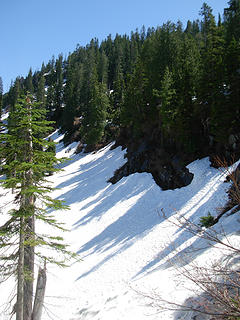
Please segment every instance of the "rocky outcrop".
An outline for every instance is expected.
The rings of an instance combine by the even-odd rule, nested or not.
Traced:
[[[133,139],[131,130],[126,128],[121,131],[115,146],[121,146],[127,149],[126,157],[128,161],[125,165],[117,170],[109,182],[115,183],[125,176],[138,172],[146,172],[151,173],[156,183],[164,190],[178,188],[189,185],[193,179],[193,175],[185,166],[195,160],[209,155],[212,166],[219,167],[216,161],[216,157],[226,161],[229,165],[240,158],[240,134],[231,134],[224,143],[217,142],[213,136],[199,137],[198,148],[193,152],[185,153],[180,143],[162,138],[159,126],[154,127],[146,125],[142,129],[142,137],[137,139]]]
[[[126,156],[128,160],[127,163],[117,170],[114,175],[108,182],[114,183],[118,182],[123,177],[138,172],[146,172],[151,173],[156,183],[164,190],[169,189],[173,189],[178,188],[189,185],[193,179],[193,175],[186,167],[180,155],[172,154],[159,145],[154,138],[150,136],[146,138],[139,143],[139,141],[129,143],[128,146]]]

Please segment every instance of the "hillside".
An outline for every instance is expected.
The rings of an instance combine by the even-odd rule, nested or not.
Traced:
[[[209,214],[216,215],[218,208],[224,206],[227,200],[226,192],[230,184],[225,182],[225,174],[211,166],[208,158],[197,160],[187,166],[189,171],[194,174],[191,184],[179,189],[163,191],[154,181],[150,173],[136,173],[122,179],[114,185],[106,182],[114,172],[126,162],[124,158],[125,151],[119,147],[113,150],[110,145],[96,152],[87,154],[74,154],[77,143],[65,147],[60,142],[57,147],[58,156],[69,156],[71,160],[63,166],[63,170],[50,178],[57,190],[53,194],[54,198],[63,199],[70,207],[69,211],[55,213],[59,221],[63,221],[71,232],[64,233],[64,237],[74,251],[79,253],[82,260],[65,269],[48,266],[47,288],[43,320],[56,319],[61,320],[100,319],[98,320],[119,319],[124,320],[193,319],[193,313],[170,311],[159,312],[158,300],[153,301],[147,296],[162,298],[171,302],[183,303],[188,298],[196,294],[192,283],[179,273],[182,267],[191,267],[192,261],[198,265],[218,262],[223,263],[226,252],[216,249],[212,243],[193,235],[172,222],[181,216],[199,223],[200,217]],[[215,227],[221,234],[224,230],[229,242],[239,242],[239,213],[234,215],[223,217]],[[12,282],[1,284],[0,297],[0,320],[10,320],[5,308],[4,302],[11,292]],[[11,204],[8,204],[13,194],[1,190],[1,225],[4,221],[4,214]],[[62,137],[56,131],[52,136],[55,141],[60,141]]]
[[[78,45],[74,51],[65,57],[61,54],[36,70],[30,69],[27,77],[17,77],[6,94],[2,94],[0,88],[0,111],[6,109],[12,113],[19,98],[30,93],[42,109],[46,111],[46,118],[54,122],[54,127],[62,132],[65,146],[77,141],[79,153],[85,144],[87,152],[98,150],[113,141],[127,149],[127,162],[110,181],[115,182],[130,174],[144,172],[151,173],[156,183],[163,189],[173,189],[188,185],[192,180],[192,176],[186,168],[187,163],[208,156],[212,159],[217,156],[231,163],[233,157],[239,160],[240,140],[239,124],[240,118],[240,31],[239,27],[240,11],[240,0],[230,0],[222,15],[215,17],[212,8],[205,2],[199,10],[199,19],[187,22],[185,27],[180,20],[176,23],[169,21],[155,28],[145,28],[123,35],[109,36],[101,41],[95,38],[85,46]]]

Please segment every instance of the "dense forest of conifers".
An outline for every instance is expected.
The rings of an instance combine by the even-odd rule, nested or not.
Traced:
[[[79,141],[81,145],[87,145],[87,150],[91,150],[108,142],[118,139],[127,146],[136,141],[140,143],[147,138],[149,144],[160,146],[169,152],[189,154],[189,159],[212,151],[229,156],[239,151],[240,129],[239,123],[240,117],[240,0],[230,0],[222,16],[215,18],[210,7],[205,2],[200,11],[200,19],[192,22],[189,20],[185,28],[180,21],[176,24],[169,22],[159,27],[137,30],[129,35],[116,35],[114,39],[110,35],[101,43],[95,38],[85,47],[77,46],[76,50],[65,58],[61,55],[42,65],[41,70],[33,73],[31,68],[26,78],[18,77],[11,86],[10,91],[3,96],[2,107],[13,110],[18,97],[28,92],[33,94],[47,112],[48,119],[56,121],[56,125],[65,135],[63,143],[67,144],[73,141]]]

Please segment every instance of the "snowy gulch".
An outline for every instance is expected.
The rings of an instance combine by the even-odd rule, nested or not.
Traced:
[[[230,0],[222,15],[215,19],[212,8],[204,3],[200,11],[200,20],[188,21],[185,28],[181,22],[168,22],[155,28],[137,30],[129,36],[116,34],[114,39],[110,35],[100,43],[95,37],[84,47],[78,45],[74,51],[65,57],[61,54],[36,71],[30,69],[27,77],[17,77],[8,90],[4,95],[0,76],[0,112],[5,128],[1,131],[0,156],[1,181],[0,192],[0,272],[6,244],[11,250],[12,243],[19,249],[10,256],[22,262],[21,283],[22,294],[27,281],[33,286],[33,262],[30,271],[24,268],[25,246],[33,253],[38,235],[50,234],[51,244],[64,240],[80,259],[66,268],[59,268],[47,263],[47,287],[42,320],[148,320],[209,320],[213,317],[235,320],[240,318],[239,296],[233,293],[236,288],[240,291],[238,268],[239,260],[239,206],[240,202],[239,173],[233,176],[233,185],[228,177],[239,166],[240,150],[240,27],[240,0]],[[9,278],[5,283],[0,273],[0,320],[9,320],[15,303],[14,278]],[[41,219],[46,221],[63,222],[68,232],[61,230],[59,238],[51,226],[43,226]],[[62,256],[54,250],[49,253],[40,238],[38,257],[51,254],[50,261]],[[40,197],[49,191],[48,200],[53,200],[55,211],[45,204],[40,208]],[[13,226],[20,221],[17,233],[9,233],[8,221]],[[36,223],[36,234],[34,217],[41,209],[44,213]],[[70,157],[65,163],[56,165],[60,157]],[[62,201],[70,208],[67,212],[59,208]],[[13,243],[2,241],[10,235],[16,238]],[[25,229],[29,217],[34,221],[31,228]],[[20,207],[16,214],[12,211],[20,202]],[[34,114],[42,121],[42,126],[37,123]],[[45,177],[51,182],[50,187],[45,184]],[[52,140],[56,142],[56,157]],[[36,256],[36,268],[41,264]],[[17,320],[31,320],[22,316]],[[46,132],[41,131],[51,124]],[[10,186],[12,190],[1,189]]]
[[[90,319],[139,320],[193,319],[194,311],[187,312],[165,310],[160,312],[161,299],[181,304],[196,295],[198,290],[180,271],[194,263],[200,266],[224,260],[226,251],[215,248],[214,243],[201,238],[174,223],[181,217],[199,223],[199,218],[210,213],[216,216],[218,208],[224,206],[227,200],[227,190],[231,184],[224,182],[226,174],[210,166],[209,159],[196,160],[187,167],[194,176],[192,181],[188,186],[173,190],[164,191],[155,183],[151,173],[136,173],[123,178],[114,184],[106,182],[113,176],[114,171],[126,163],[124,157],[125,151],[120,148],[112,149],[110,145],[96,152],[87,154],[74,154],[77,143],[65,147],[60,142],[57,147],[57,156],[69,156],[70,160],[63,165],[62,171],[50,177],[56,190],[51,195],[56,199],[63,199],[70,207],[69,211],[53,212],[57,219],[65,223],[69,232],[64,232],[63,236],[73,251],[78,252],[82,260],[65,269],[47,266],[47,287],[43,320],[55,319],[70,320]],[[222,234],[223,228],[229,242],[239,243],[239,230],[238,213],[230,216],[224,216],[215,227]],[[11,293],[13,283],[10,279],[7,283],[0,284],[1,307],[0,320],[9,320],[8,311],[4,302]],[[5,211],[9,207],[12,194],[5,192],[1,199],[1,223],[5,218]],[[55,141],[59,142],[62,138],[56,131],[52,136]],[[40,232],[42,225],[36,226]]]

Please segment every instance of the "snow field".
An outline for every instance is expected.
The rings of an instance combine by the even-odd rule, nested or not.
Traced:
[[[57,189],[51,195],[57,199],[63,199],[71,210],[54,213],[59,221],[64,222],[70,231],[62,234],[73,251],[78,252],[82,262],[73,263],[69,268],[62,269],[55,266],[48,266],[48,275],[46,297],[46,308],[42,319],[76,320],[89,319],[100,320],[124,320],[191,319],[189,315],[184,314],[178,315],[173,311],[158,312],[158,307],[146,295],[159,295],[167,300],[181,303],[193,293],[193,287],[184,276],[178,274],[178,268],[187,267],[186,263],[210,263],[223,258],[224,253],[197,237],[174,225],[170,220],[183,216],[197,223],[200,217],[208,213],[215,214],[218,207],[223,206],[227,199],[226,191],[229,187],[229,183],[224,183],[225,174],[211,167],[208,159],[197,160],[189,165],[189,170],[195,174],[191,185],[180,189],[163,191],[155,183],[151,175],[146,173],[137,173],[123,179],[114,185],[107,182],[117,168],[125,164],[124,153],[120,148],[110,150],[110,145],[95,153],[74,155],[76,144],[64,148],[60,142],[57,148],[58,156],[69,156],[71,160],[61,166],[63,170],[49,178]],[[239,223],[238,214],[222,219],[229,240],[238,242]],[[4,291],[0,290],[0,298],[5,297],[8,288],[4,287]],[[52,137],[59,142],[62,137],[55,132]],[[55,232],[43,226],[38,227],[44,232]],[[2,313],[0,320],[9,320],[8,316]],[[9,199],[10,195],[3,198]],[[0,216],[1,222],[4,216]]]

